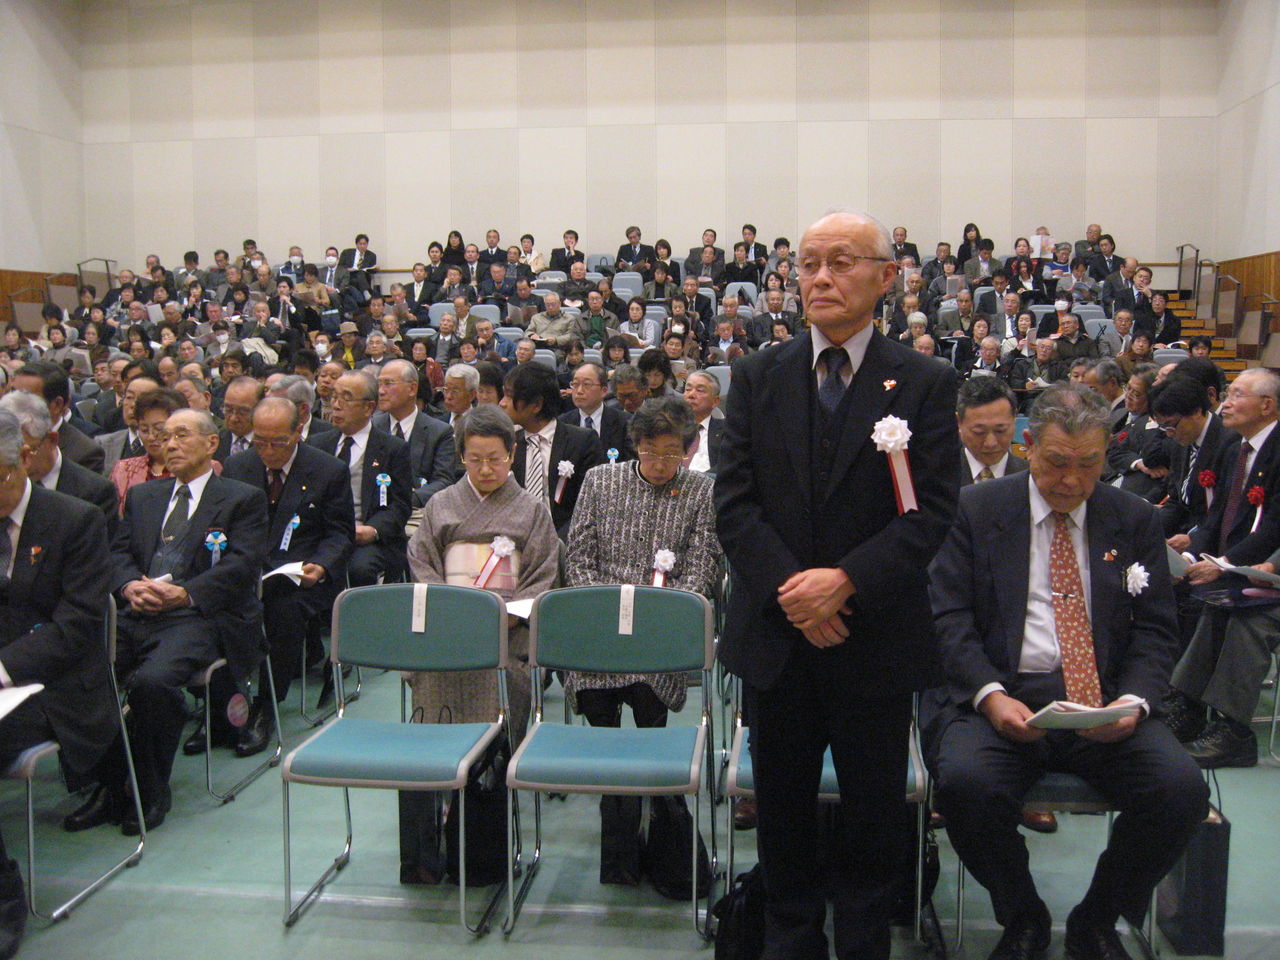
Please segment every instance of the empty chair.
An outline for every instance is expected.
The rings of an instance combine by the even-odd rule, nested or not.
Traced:
[[[634,365],[647,350],[652,348],[638,347],[630,347],[629,350],[630,359]]]
[[[1093,319],[1105,319],[1106,315],[1104,309],[1099,304],[1075,304],[1072,311],[1083,321]]]
[[[1154,351],[1153,358],[1153,362],[1160,365],[1179,362],[1190,357],[1189,351],[1183,348],[1165,347]]]
[[[715,377],[719,385],[721,401],[723,403],[729,392],[731,381],[731,367],[727,365],[715,365],[705,368],[705,372]]]
[[[408,340],[433,338],[436,334],[436,331],[429,327],[414,327],[405,331],[404,335]]]
[[[1111,327],[1111,321],[1101,318],[1092,318],[1086,319],[1082,317],[1085,331],[1087,336],[1094,340],[1098,339]]]
[[[625,300],[642,295],[643,287],[643,280],[641,274],[631,271],[624,271],[616,274],[613,279],[613,288],[616,294]]]
[[[542,348],[535,349],[534,361],[544,364],[553,370],[557,370],[557,361],[555,352],[553,350]]]
[[[753,304],[758,295],[757,284],[745,281],[736,281],[727,285],[725,291],[725,297],[735,296],[739,297],[740,301],[748,305]]]
[[[491,321],[496,329],[500,324],[503,318],[501,309],[496,304],[477,304],[472,307],[470,312],[478,319],[487,319]]]
[[[585,275],[585,279],[597,284],[604,277],[604,274],[594,271],[589,270]]]
[[[1041,321],[1044,317],[1056,313],[1052,304],[1034,304],[1026,308],[1031,311],[1036,318],[1037,322]]]
[[[589,272],[598,273],[612,272],[613,259],[611,255],[607,254],[592,254],[585,256],[584,262],[586,267]]]
[[[525,337],[525,332],[522,328],[514,326],[501,326],[495,329],[496,334],[514,343]]]
[[[979,303],[984,295],[989,292],[994,292],[994,287],[990,285],[983,285],[975,289],[972,296],[975,306]]]
[[[584,348],[584,361],[598,364],[602,364],[602,354],[600,350],[596,348]]]

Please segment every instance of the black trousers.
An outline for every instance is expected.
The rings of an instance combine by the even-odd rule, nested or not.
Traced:
[[[183,690],[196,671],[213,662],[219,656],[216,632],[212,621],[193,611],[179,611],[151,618],[128,615],[120,617],[117,669],[126,686],[132,715],[129,732],[141,797],[145,804],[167,801],[172,766],[187,716]]]
[[[767,891],[765,960],[805,960],[828,957],[824,925],[827,893],[833,898],[836,956],[864,960],[888,960],[890,948],[890,920],[895,889],[911,839],[911,823],[904,803],[911,710],[911,695],[880,696],[854,687],[843,664],[847,651],[797,645],[777,683],[767,691],[745,685],[745,704],[752,718],[752,749],[758,811],[758,847]],[[820,833],[817,798],[824,752],[830,746],[841,792],[840,817],[830,891],[825,873],[813,868],[819,858]]]
[[[601,880],[640,876],[640,835],[642,804],[641,798],[634,796],[602,795],[600,801],[601,829]],[[668,710],[647,683],[639,682],[615,689],[580,690],[577,694],[577,709],[593,727],[621,727],[622,705],[630,705],[637,728],[666,727]]]
[[[320,584],[307,588],[296,585],[286,577],[279,576],[268,579],[263,585],[263,615],[277,702],[287,697],[294,675],[298,672],[309,626],[318,613],[328,617],[335,596],[331,588]],[[260,673],[259,699],[264,698],[267,689],[265,668]]]
[[[949,838],[966,867],[990,893],[997,921],[1004,925],[1026,913],[1043,909],[1029,866],[1028,850],[1018,829],[1023,795],[1047,771],[1074,773],[1106,796],[1120,811],[1082,903],[1093,917],[1113,924],[1119,916],[1141,915],[1154,887],[1176,862],[1193,830],[1207,815],[1208,790],[1198,767],[1161,721],[1144,719],[1124,741],[1106,744],[1092,742],[1071,731],[1053,731],[1031,744],[1016,743],[999,735],[983,715],[964,708],[944,725],[929,750],[936,778],[936,809],[947,818]],[[1044,705],[1042,697],[1023,700],[1034,709]]]
[[[348,562],[347,569],[347,577],[351,586],[362,586],[377,583],[380,575],[387,583],[402,575],[406,566],[406,547],[403,541],[398,541],[394,544],[379,542],[356,546]]]

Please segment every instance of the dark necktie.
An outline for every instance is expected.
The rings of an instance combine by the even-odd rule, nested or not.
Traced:
[[[340,449],[337,454],[337,457],[350,467],[352,450],[354,444],[354,437],[348,436],[343,439]]]
[[[270,504],[274,509],[280,498],[283,490],[284,482],[283,470],[273,469],[269,471],[268,495]]]
[[[329,286],[333,286],[334,274],[334,267],[329,267],[327,272],[326,285]]]
[[[145,452],[145,448],[139,437],[135,437],[129,445],[127,453],[127,458],[132,458],[142,456]]]
[[[8,516],[0,519],[0,590],[9,584],[9,567],[13,551],[13,546],[10,532],[11,520]]]
[[[1220,533],[1219,551],[1225,554],[1229,535],[1235,523],[1247,483],[1246,469],[1248,456],[1252,449],[1248,440],[1242,441],[1231,480],[1231,486],[1227,503],[1224,511]]]
[[[173,507],[162,526],[161,537],[163,543],[171,543],[182,535],[188,523],[189,515],[190,492],[187,484],[179,484],[173,494]]]
[[[820,357],[825,363],[826,377],[819,391],[819,402],[828,415],[834,413],[845,393],[845,387],[841,373],[844,365],[848,359],[848,355],[844,349],[836,347],[830,347],[823,350]]]
[[[404,438],[404,433],[400,422],[398,420],[393,427],[393,435],[397,438],[403,440]]]
[[[230,449],[232,455],[247,451],[249,447],[249,441],[245,438],[233,434]]]
[[[584,425],[585,429],[594,430],[593,417],[587,416],[584,421]]]
[[[1192,479],[1196,472],[1195,468],[1199,450],[1199,443],[1193,443],[1189,449],[1188,458],[1187,471],[1182,483],[1180,492],[1181,498],[1184,504],[1189,503],[1189,494],[1191,487]]]

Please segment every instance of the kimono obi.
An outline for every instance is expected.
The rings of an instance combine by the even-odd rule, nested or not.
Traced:
[[[476,586],[475,582],[493,553],[490,542],[455,541],[446,547],[444,553],[445,582],[450,585],[465,586]],[[521,551],[517,547],[510,556],[501,559],[485,585],[486,589],[510,594],[515,591],[518,583],[521,559]]]

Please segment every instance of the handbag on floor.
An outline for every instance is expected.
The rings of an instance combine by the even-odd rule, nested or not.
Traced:
[[[765,894],[762,868],[758,864],[750,870],[738,875],[727,892],[713,905],[712,914],[718,921],[716,926],[714,960],[758,960],[763,951],[765,935]]]
[[[691,899],[690,853],[693,836],[693,819],[682,798],[669,796],[654,796],[652,800],[648,831],[640,851],[641,868],[659,894],[669,899],[686,900]],[[697,896],[706,896],[710,885],[710,864],[702,837],[697,837],[698,849]]]
[[[1224,956],[1230,831],[1230,823],[1217,808],[1211,806],[1208,817],[1197,827],[1180,859],[1157,887],[1157,924],[1178,955]]]
[[[500,737],[490,745],[474,770],[465,788],[466,812],[466,847],[467,887],[486,886],[505,881],[507,877],[507,789],[505,779],[509,751],[504,737]],[[450,883],[459,883],[459,798],[455,791],[445,822],[446,869]]]

